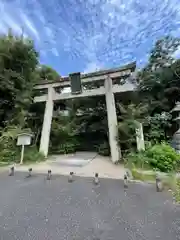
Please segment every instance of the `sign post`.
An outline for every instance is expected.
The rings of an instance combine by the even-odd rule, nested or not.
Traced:
[[[32,134],[26,133],[22,133],[18,135],[17,144],[17,146],[22,146],[21,151],[20,165],[21,164],[23,164],[24,155],[24,151],[25,145],[30,145],[31,143]]]
[[[20,164],[23,164],[24,152],[24,145],[22,145],[21,154]]]

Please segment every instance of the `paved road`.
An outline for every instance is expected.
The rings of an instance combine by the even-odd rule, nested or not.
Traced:
[[[142,240],[175,240],[180,239],[180,209],[169,201],[164,193],[156,193],[153,186],[142,186],[134,183],[130,185],[126,195],[123,188],[123,183],[121,180],[101,179],[101,186],[93,186],[91,178],[76,177],[75,183],[67,183],[67,176],[56,176],[50,181],[46,181],[44,175],[35,176],[30,179],[24,179],[24,173],[18,173],[13,177],[9,177],[4,173],[0,175],[0,240],[65,240],[129,240],[133,239]]]

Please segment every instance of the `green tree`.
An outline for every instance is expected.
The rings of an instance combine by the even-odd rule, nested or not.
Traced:
[[[173,38],[168,36],[161,39],[156,42],[150,54],[149,60],[147,65],[139,72],[138,78],[140,85],[139,84],[140,96],[142,99],[148,103],[149,107],[149,111],[150,115],[153,112],[159,113],[163,111],[169,111],[172,106],[173,106],[176,99],[176,95],[174,91],[178,92],[179,84],[179,71],[180,73],[179,66],[180,68],[179,61],[174,60],[173,55],[176,51],[180,45],[180,38]]]
[[[1,126],[5,126],[9,123],[25,125],[25,117],[29,107],[32,101],[31,97],[34,83],[34,79],[33,74],[38,62],[38,54],[35,50],[33,43],[31,40],[21,37],[13,36],[10,31],[7,35],[1,35],[0,38],[0,110],[0,120]]]
[[[169,130],[172,129],[171,125],[173,124],[172,119],[170,112],[173,107],[175,103],[180,97],[180,60],[174,59],[174,54],[180,45],[180,38],[173,38],[168,36],[164,38],[157,41],[154,47],[151,52],[148,63],[139,73],[138,80],[139,78],[139,94],[141,101],[147,104],[148,108],[148,113],[150,117],[147,126],[146,131],[146,137],[149,139],[153,139],[153,141],[168,140],[171,134],[173,133]],[[169,117],[162,118],[163,115]]]
[[[119,141],[121,145],[124,150],[129,150],[135,147],[136,147],[136,129],[139,125],[138,122],[145,123],[146,117],[148,113],[147,110],[147,105],[145,105],[141,103],[137,104],[133,104],[133,103],[126,105],[121,104],[123,103],[118,103],[117,106],[118,106],[118,110],[120,113],[118,116],[118,123],[119,137]]]
[[[52,68],[46,65],[39,65],[36,71],[37,71],[37,76],[40,80],[44,80],[55,81],[60,79],[60,75]]]
[[[146,67],[147,70],[155,71],[156,70],[163,67],[169,66],[174,62],[174,58],[173,56],[180,44],[180,40],[179,38],[175,38],[170,36],[165,36],[167,37],[163,37],[163,38],[156,41],[155,45],[151,51],[149,58],[148,64]]]

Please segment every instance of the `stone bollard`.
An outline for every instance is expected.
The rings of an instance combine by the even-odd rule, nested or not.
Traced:
[[[52,172],[53,171],[49,170],[48,169],[47,180],[51,180],[52,176]]]
[[[160,177],[156,176],[156,191],[158,192],[162,192],[163,188],[163,185],[161,180]]]
[[[32,168],[29,168],[28,171],[28,176],[26,177],[31,177],[32,175]]]
[[[127,189],[128,187],[128,179],[127,172],[125,172],[124,177],[124,188]]]
[[[128,180],[132,180],[133,178],[132,173],[130,169],[126,169],[126,173]]]
[[[9,174],[9,176],[14,176],[14,173],[15,169],[13,165],[10,169]]]
[[[68,179],[68,182],[71,182],[69,183],[73,182],[74,179],[73,178],[74,172],[70,172]]]
[[[95,173],[94,182],[95,185],[98,185],[99,183],[99,174],[97,173]]]

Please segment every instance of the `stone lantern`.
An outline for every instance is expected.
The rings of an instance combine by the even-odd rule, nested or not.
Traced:
[[[178,126],[178,130],[174,133],[172,141],[172,146],[179,154],[180,152],[180,102],[177,102],[175,106],[172,110],[172,112],[175,112],[177,116],[177,117],[173,120],[177,122]]]

